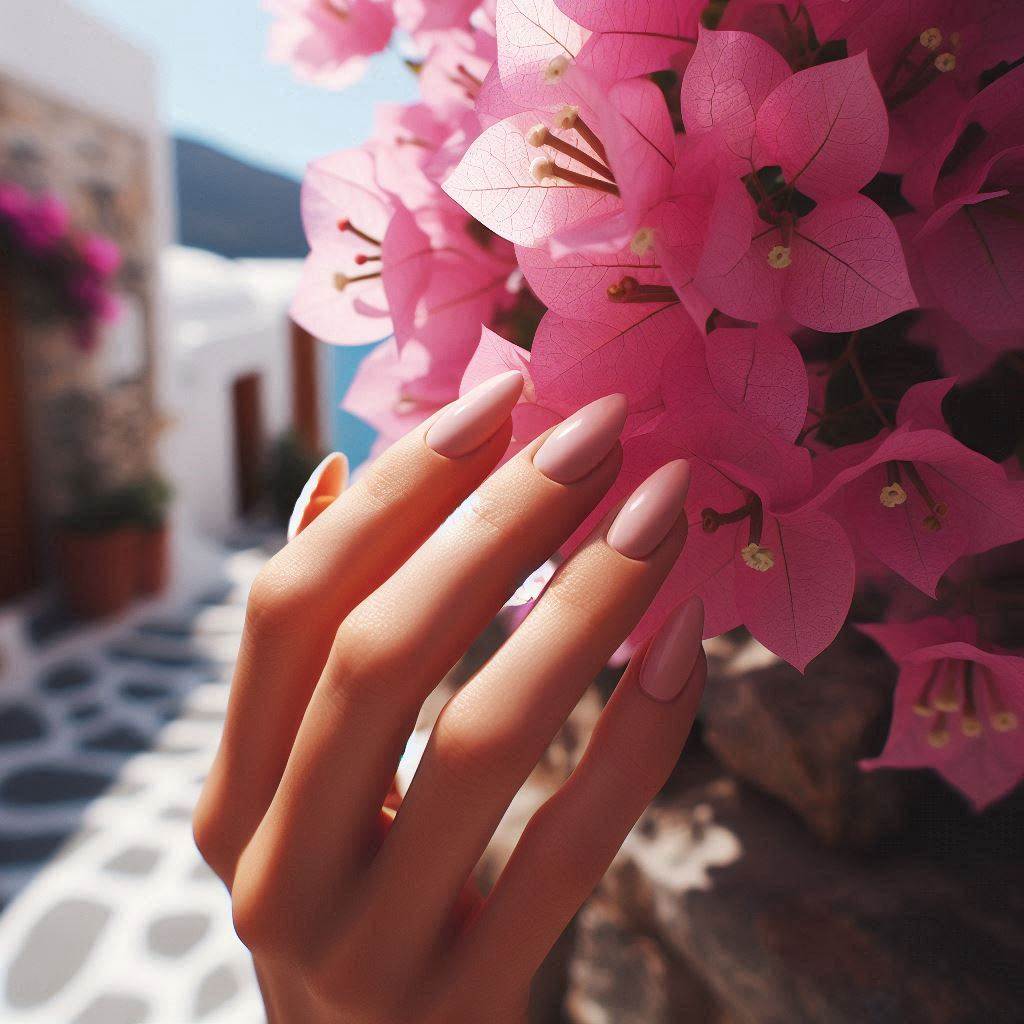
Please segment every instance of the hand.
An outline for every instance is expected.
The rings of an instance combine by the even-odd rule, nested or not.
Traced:
[[[492,475],[512,436],[510,415],[524,382],[514,371],[488,381],[395,444],[347,491],[340,456],[326,463],[297,513],[298,535],[263,569],[252,590],[222,742],[195,813],[195,836],[202,854],[230,889],[237,932],[252,954],[273,1024],[518,1022],[524,1020],[531,978],[553,943],[601,877],[630,828],[669,776],[690,728],[704,687],[703,608],[696,598],[677,609],[629,664],[572,778],[535,814],[496,885],[485,899],[474,888],[471,875],[505,809],[595,675],[636,625],[684,546],[689,466],[680,460],[663,466],[594,529],[587,542],[563,565],[518,630],[443,709],[398,814],[386,806],[400,756],[422,703],[525,577],[562,545],[600,501],[619,472],[626,405],[621,395],[599,399],[532,443]]]

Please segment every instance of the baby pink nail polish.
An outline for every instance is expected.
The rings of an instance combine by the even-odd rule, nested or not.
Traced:
[[[584,407],[561,423],[548,437],[534,456],[534,466],[545,476],[558,483],[567,484],[580,480],[600,464],[614,446],[624,426],[629,404],[622,394],[612,394],[601,398]]]
[[[687,460],[675,460],[663,466],[646,479],[633,493],[619,512],[607,533],[607,540],[610,546],[628,558],[642,559],[648,556],[664,539],[682,512],[690,481],[690,468]]]
[[[671,701],[680,695],[690,677],[700,652],[704,620],[704,607],[700,597],[694,596],[673,610],[654,636],[643,659],[639,680],[640,689],[650,697],[659,701]]]
[[[485,381],[449,406],[431,426],[426,436],[426,442],[437,453],[448,458],[458,458],[468,454],[478,448],[491,438],[506,420],[517,402],[524,386],[524,380],[520,371],[512,370]]]

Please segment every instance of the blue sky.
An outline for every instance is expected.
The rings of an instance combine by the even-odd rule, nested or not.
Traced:
[[[362,142],[370,132],[373,105],[381,101],[407,101],[416,94],[413,77],[392,52],[377,57],[363,80],[343,93],[327,92],[295,80],[289,68],[270,64],[265,57],[269,15],[261,9],[260,0],[75,0],[78,6],[112,25],[123,35],[151,52],[159,61],[163,91],[163,105],[171,130],[196,136],[263,165],[300,175],[306,163],[318,155]]]

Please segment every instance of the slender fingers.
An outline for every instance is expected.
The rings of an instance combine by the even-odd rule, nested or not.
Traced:
[[[309,524],[300,518],[301,531],[262,571],[252,590],[221,743],[193,818],[198,848],[226,882],[231,878],[237,858],[255,830],[274,794],[310,695],[326,661],[337,626],[353,608],[395,572],[466,496],[489,474],[505,452],[511,432],[510,414],[522,389],[522,376],[509,372],[486,382],[390,447],[352,488],[341,494]],[[341,484],[339,468],[327,464],[310,490],[314,498],[329,497],[333,485]]]
[[[461,957],[472,975],[484,962],[501,960],[503,973],[511,983],[527,983],[577,910],[603,876],[631,828],[671,774],[694,721],[704,687],[707,665],[701,646],[703,607],[697,597],[673,611],[646,649],[637,652],[604,711],[582,759],[570,779],[535,813],[483,908],[463,938]]]
[[[366,900],[367,933],[380,932],[400,913],[403,946],[411,959],[423,956],[437,941],[451,913],[453,899],[474,867],[511,800],[589,684],[640,619],[678,557],[686,536],[685,500],[690,470],[684,461],[663,466],[639,488],[622,509],[609,515],[579,552],[563,566],[528,617],[490,662],[452,698],[440,717],[391,832],[372,867]],[[443,834],[443,844],[431,839]]]
[[[594,403],[527,448],[493,475],[399,570],[348,616],[338,631],[331,654],[300,727],[290,759],[270,807],[244,857],[263,881],[257,887],[287,894],[288,906],[316,907],[333,886],[345,885],[369,859],[371,836],[404,745],[423,700],[489,622],[525,575],[550,556],[578,527],[613,483],[622,459],[617,440],[625,419],[626,405],[623,396],[609,396]]]

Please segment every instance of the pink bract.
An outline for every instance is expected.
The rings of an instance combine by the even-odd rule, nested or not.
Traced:
[[[390,39],[395,26],[395,18],[391,3],[386,0],[297,0],[265,0],[265,8],[276,17],[270,31],[269,54],[272,61],[291,65],[297,76],[326,88],[344,89],[365,73],[366,57],[382,50]]]

